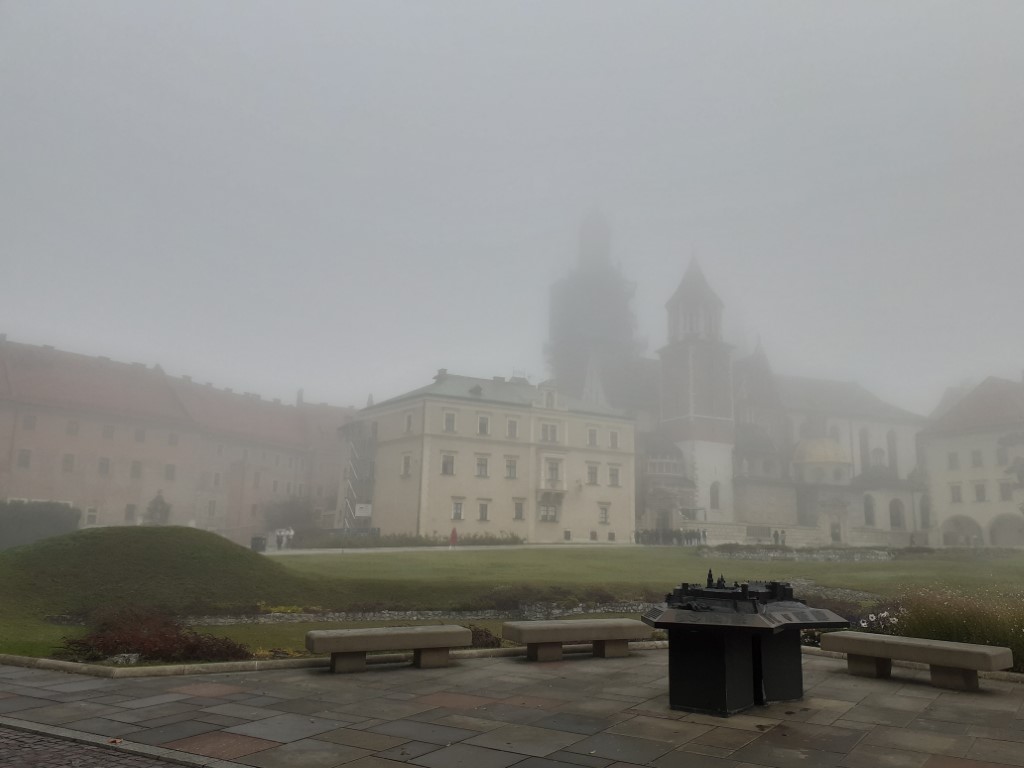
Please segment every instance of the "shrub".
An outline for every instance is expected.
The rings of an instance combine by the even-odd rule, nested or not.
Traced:
[[[1007,591],[987,593],[984,597],[977,594],[950,588],[937,587],[909,592],[902,595],[894,606],[876,606],[864,619],[868,625],[859,627],[866,631],[879,631],[913,637],[1007,647],[1013,651],[1015,672],[1024,672],[1024,593]],[[882,623],[882,611],[889,613]]]
[[[46,538],[67,534],[77,530],[81,515],[81,511],[66,504],[55,502],[35,502],[9,501],[0,503],[0,550],[31,543]]]
[[[377,535],[347,534],[335,531],[310,529],[298,531],[292,544],[292,548],[311,548],[320,549],[343,548],[347,549],[393,547],[449,547],[449,536],[424,536],[409,534],[393,534]],[[516,545],[526,543],[522,537],[507,532],[500,535],[471,533],[459,536],[458,546]]]
[[[89,621],[90,628],[85,636],[74,638],[64,638],[64,643],[55,655],[77,661],[98,661],[122,654],[139,654],[140,660],[177,662],[196,661],[225,661],[251,658],[252,654],[246,646],[229,639],[198,633],[184,626],[172,615],[155,609],[139,607],[118,607],[103,609],[93,614]]]
[[[494,634],[486,628],[471,624],[467,627],[472,631],[472,648],[497,648],[502,646],[502,639]]]

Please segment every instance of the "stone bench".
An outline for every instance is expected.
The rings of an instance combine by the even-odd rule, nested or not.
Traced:
[[[455,625],[432,625],[432,626],[386,627],[309,631],[306,636],[306,649],[315,654],[331,653],[331,673],[364,671],[366,667],[366,653],[372,651],[400,651],[413,650],[413,664],[424,669],[448,666],[450,648],[468,646],[473,642],[471,629]]]
[[[890,678],[892,659],[929,664],[932,686],[969,691],[978,690],[978,671],[993,671],[1007,669],[1013,666],[1012,652],[1010,648],[916,638],[847,631],[821,634],[821,646],[823,650],[847,653],[848,673],[860,676]]]
[[[593,655],[601,657],[620,657],[629,655],[628,640],[649,640],[654,630],[640,621],[629,619],[584,619],[580,620],[545,620],[504,622],[502,626],[502,638],[527,646],[527,658],[531,661],[553,661],[562,659],[562,643],[593,643]]]

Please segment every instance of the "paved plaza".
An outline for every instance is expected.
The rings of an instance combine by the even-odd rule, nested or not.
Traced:
[[[530,663],[521,657],[461,658],[445,669],[418,669],[403,665],[381,665],[356,675],[330,675],[325,667],[195,676],[106,679],[0,665],[0,764],[7,766],[101,766],[147,768],[177,764],[213,766],[391,768],[422,766],[429,768],[630,768],[751,768],[755,766],[822,768],[992,768],[1024,765],[1024,686],[1018,678],[983,679],[980,693],[949,692],[929,686],[926,671],[896,666],[891,681],[849,677],[842,660],[816,655],[804,655],[805,699],[756,709],[727,719],[673,711],[668,707],[667,650],[637,650],[628,658],[602,659],[580,654],[555,663]]]

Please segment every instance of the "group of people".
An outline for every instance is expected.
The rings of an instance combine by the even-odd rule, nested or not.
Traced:
[[[277,548],[279,550],[286,548],[290,548],[292,539],[294,535],[294,530],[290,527],[285,528],[280,528],[275,531],[275,535]]]
[[[640,544],[650,544],[694,546],[707,544],[707,529],[676,529],[672,530],[664,529],[646,530],[636,530],[635,541]]]

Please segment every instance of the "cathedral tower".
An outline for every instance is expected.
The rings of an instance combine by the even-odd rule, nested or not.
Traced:
[[[731,367],[731,347],[722,340],[721,321],[723,304],[711,288],[699,266],[693,261],[687,270],[676,292],[666,304],[668,316],[668,344],[659,352],[661,359],[661,418],[663,427],[682,451],[686,462],[693,467],[697,506],[706,509],[706,520],[729,521],[733,519],[732,488],[733,471],[732,462],[735,429]]]

